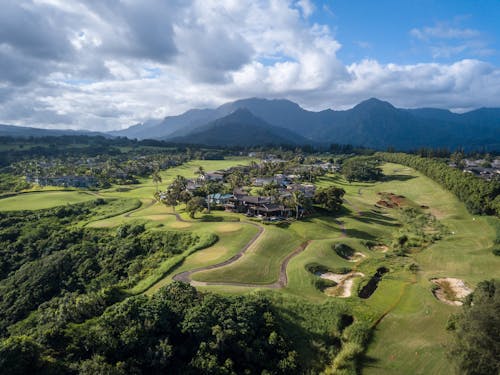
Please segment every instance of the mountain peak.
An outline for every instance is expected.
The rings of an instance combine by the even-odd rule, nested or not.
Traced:
[[[373,97],[363,101],[354,107],[352,108],[354,109],[358,109],[371,110],[379,108],[390,109],[395,109],[395,107],[390,103]]]

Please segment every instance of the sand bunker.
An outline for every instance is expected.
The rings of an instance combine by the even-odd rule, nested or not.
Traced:
[[[376,245],[372,247],[372,250],[377,251],[381,251],[379,252],[386,253],[389,249],[389,247],[385,245]]]
[[[400,208],[406,205],[407,205],[406,197],[402,195],[397,195],[393,193],[381,192],[376,193],[382,198],[380,200],[376,202],[376,206],[378,207],[391,208]]]
[[[353,262],[357,262],[363,259],[364,258],[366,258],[366,255],[360,252],[355,252],[352,256],[348,258],[348,261]]]
[[[472,289],[466,286],[463,280],[454,278],[438,278],[429,280],[434,284],[437,285],[437,289],[433,290],[433,293],[437,299],[447,304],[452,305],[459,306],[463,304],[462,300],[468,295],[472,293]]]
[[[333,281],[338,284],[336,286],[325,289],[325,293],[330,296],[334,296],[342,298],[346,298],[352,296],[352,288],[355,277],[363,277],[365,274],[358,272],[350,272],[346,274],[337,274],[330,272],[324,273],[318,273],[317,276],[326,279]]]

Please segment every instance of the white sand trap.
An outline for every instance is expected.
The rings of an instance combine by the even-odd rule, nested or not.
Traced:
[[[349,257],[348,261],[353,262],[357,262],[363,259],[364,258],[366,258],[366,255],[360,252],[356,252],[352,255],[354,256]]]
[[[452,305],[459,306],[463,304],[462,300],[468,295],[472,293],[473,290],[467,286],[463,280],[454,278],[437,278],[429,280],[440,288],[433,292],[437,299],[447,304]]]
[[[337,286],[325,289],[325,293],[330,296],[334,296],[342,298],[346,298],[352,296],[352,288],[355,277],[361,277],[366,276],[362,273],[358,272],[352,272],[345,274],[335,274],[331,272],[327,272],[325,273],[318,273],[317,275],[322,278],[326,279],[331,280],[337,283]]]
[[[386,253],[389,249],[389,247],[385,245],[375,245],[377,246],[373,246],[372,249],[376,251],[381,251],[379,252]]]

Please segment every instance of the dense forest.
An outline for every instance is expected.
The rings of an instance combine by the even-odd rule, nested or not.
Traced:
[[[253,374],[257,373],[282,374],[298,371],[297,354],[277,322],[276,316],[269,301],[259,297],[224,297],[213,294],[201,294],[188,284],[172,283],[149,298],[141,295],[129,298],[110,307],[99,317],[75,325],[75,315],[81,315],[84,308],[89,308],[84,301],[79,304],[53,303],[43,307],[44,325],[13,330],[17,333],[0,342],[0,372],[14,374],[40,373],[55,374],[129,374],[133,373],[214,374]]]
[[[0,259],[0,333],[5,333],[9,326],[27,317],[29,313],[42,304],[54,298],[72,299],[76,304],[80,295],[90,293],[94,295],[106,289],[127,289],[145,277],[165,259],[188,249],[199,241],[198,237],[188,232],[150,231],[146,232],[143,225],[124,225],[115,230],[83,228],[75,224],[92,214],[92,206],[106,204],[102,199],[94,202],[39,211],[4,213],[0,214],[0,246],[2,255]]]
[[[138,223],[107,229],[85,228],[88,217],[103,217],[113,202],[98,199],[90,202],[35,211],[3,212],[0,218],[0,373],[19,374],[72,374],[191,373],[224,374],[257,373],[278,374],[303,372],[294,340],[286,332],[285,326],[290,328],[272,302],[263,296],[226,297],[198,292],[188,284],[174,283],[162,288],[151,297],[131,292],[133,286],[148,277],[161,262],[200,244],[200,237],[188,231],[156,231]],[[335,330],[339,336],[345,326],[341,312],[328,307]],[[354,366],[354,356],[343,361],[344,366]],[[358,343],[357,356],[362,353],[364,343]],[[358,329],[345,339],[359,336]],[[329,342],[332,348],[340,346],[339,342]]]

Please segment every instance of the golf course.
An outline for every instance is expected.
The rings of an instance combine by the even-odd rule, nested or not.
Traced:
[[[300,219],[277,223],[266,222],[240,214],[217,210],[190,218],[184,206],[168,207],[154,200],[155,191],[165,189],[178,175],[194,179],[196,169],[201,166],[207,171],[220,170],[239,165],[248,165],[254,160],[247,157],[229,157],[224,160],[193,160],[179,166],[160,171],[161,181],[158,185],[149,178],[140,179],[140,184],[114,186],[96,191],[35,189],[0,199],[0,211],[38,210],[101,199],[112,203],[93,218],[82,220],[78,225],[87,228],[117,228],[124,225],[144,225],[147,231],[156,232],[169,231],[195,234],[200,242],[181,253],[162,261],[154,272],[126,291],[132,295],[143,294],[149,297],[175,280],[190,283],[198,289],[224,295],[257,294],[266,296],[283,308],[303,305],[297,314],[307,327],[326,334],[333,326],[328,317],[329,311],[346,311],[356,321],[366,322],[373,330],[373,336],[365,352],[361,372],[366,375],[385,374],[447,374],[451,365],[446,354],[451,335],[445,330],[449,316],[460,309],[457,295],[445,290],[440,301],[434,280],[456,279],[468,290],[472,291],[480,281],[500,276],[500,258],[492,254],[497,218],[471,215],[458,199],[435,182],[407,166],[385,162],[381,167],[385,178],[378,182],[347,182],[340,173],[328,173],[318,178],[315,184],[317,188],[336,186],[345,190],[342,209],[338,213],[332,214],[318,207],[315,212]],[[300,343],[304,339],[298,331],[294,340]],[[403,242],[408,250],[403,253],[398,250]],[[319,357],[311,352],[311,361]]]

